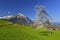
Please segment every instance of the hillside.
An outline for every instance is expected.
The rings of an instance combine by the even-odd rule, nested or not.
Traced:
[[[11,24],[13,23],[3,20],[0,19],[0,25],[6,25]]]
[[[0,19],[9,21],[10,22],[20,24],[29,25],[33,23],[33,21],[21,13],[16,14],[18,15],[12,16],[6,16],[0,17]]]
[[[51,35],[49,30],[47,30],[44,28],[39,29],[35,29],[30,26],[31,27],[24,25],[26,26],[23,25],[13,24],[9,22],[2,20],[0,20],[0,24],[3,25],[1,24],[5,24],[5,25],[1,26],[0,27],[0,40],[59,40],[60,38],[60,31],[59,30],[55,31],[51,31],[52,33]],[[6,24],[9,24],[9,23],[13,25],[8,25],[6,26]]]

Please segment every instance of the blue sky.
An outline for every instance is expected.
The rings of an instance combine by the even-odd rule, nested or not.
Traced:
[[[48,14],[52,17],[54,21],[59,22],[60,22],[60,0],[0,0],[0,16],[15,15],[16,15],[20,12],[21,12],[28,17],[33,20],[35,19],[36,12],[34,8],[35,6],[39,4],[44,6]]]

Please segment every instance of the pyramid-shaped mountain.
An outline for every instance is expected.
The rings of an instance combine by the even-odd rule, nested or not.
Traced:
[[[14,23],[21,24],[29,25],[33,23],[33,21],[29,19],[29,18],[25,16],[21,13],[20,13],[15,16],[7,17],[3,18],[3,19]]]

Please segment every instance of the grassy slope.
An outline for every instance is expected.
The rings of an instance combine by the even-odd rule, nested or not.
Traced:
[[[55,31],[54,30],[51,36],[48,30],[47,32],[47,30],[43,28],[39,29],[38,30],[27,26],[22,25],[12,24],[13,25],[9,25],[5,26],[5,25],[1,27],[0,25],[0,40],[59,40],[60,38],[60,31],[59,30]],[[0,20],[0,24],[8,24],[11,23],[3,20]]]
[[[0,25],[3,25],[10,24],[12,23],[4,20],[0,20]]]

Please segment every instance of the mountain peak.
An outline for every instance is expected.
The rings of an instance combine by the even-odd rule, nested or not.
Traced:
[[[24,16],[21,12],[16,15],[20,16]]]
[[[30,25],[32,22],[32,20],[31,20],[27,17],[21,13],[20,13],[15,16],[6,16],[2,17],[2,19],[15,23],[27,25]],[[1,20],[1,16],[0,18]]]
[[[17,18],[22,18],[20,17],[25,18],[27,17],[21,13],[18,13],[17,16]]]

